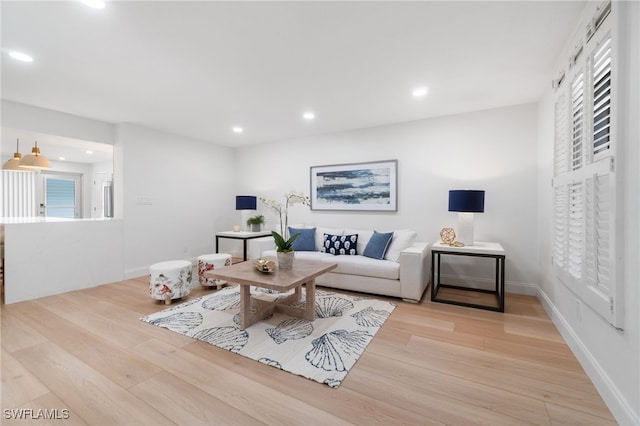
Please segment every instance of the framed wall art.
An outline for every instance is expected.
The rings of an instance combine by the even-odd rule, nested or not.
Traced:
[[[311,210],[320,210],[365,211],[397,211],[397,160],[321,166],[312,166],[310,170],[311,190]]]

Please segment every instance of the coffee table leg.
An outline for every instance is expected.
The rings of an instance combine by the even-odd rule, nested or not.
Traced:
[[[315,321],[315,279],[305,283],[306,295],[306,307],[303,318],[309,321]]]
[[[250,285],[240,285],[240,303],[241,301],[240,318],[241,328],[246,329],[249,325],[251,300],[250,299]]]

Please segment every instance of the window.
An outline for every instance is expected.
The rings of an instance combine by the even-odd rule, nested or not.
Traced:
[[[43,172],[44,186],[43,202],[44,214],[47,217],[70,218],[70,219],[82,217],[81,210],[81,176],[73,174],[58,174],[47,172]]]
[[[615,41],[612,37],[611,18],[606,19],[612,7],[609,2],[599,8],[577,45],[576,53],[570,57],[566,78],[556,81],[555,108],[555,124],[552,261],[557,277],[582,300],[616,327],[620,327],[623,318],[620,297],[621,286],[616,287],[615,236],[616,187],[615,146]]]

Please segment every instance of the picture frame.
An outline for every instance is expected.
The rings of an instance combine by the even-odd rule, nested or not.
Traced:
[[[393,212],[397,211],[397,160],[317,166],[311,166],[310,171],[310,178],[311,210],[348,211],[366,211]]]

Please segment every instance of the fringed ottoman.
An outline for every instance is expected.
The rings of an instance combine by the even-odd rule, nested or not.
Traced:
[[[232,257],[230,254],[220,253],[210,254],[198,256],[198,273],[200,285],[203,287],[207,287],[216,286],[218,290],[228,282],[211,278],[205,275],[205,272],[231,265],[232,263]]]
[[[185,260],[173,260],[154,264],[150,266],[150,286],[149,290],[152,298],[158,300],[164,300],[166,304],[171,304],[172,300],[181,298],[190,294],[191,290],[192,272],[192,263]]]

